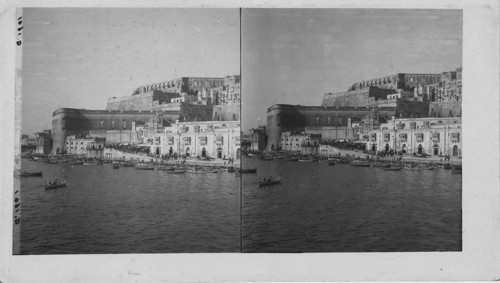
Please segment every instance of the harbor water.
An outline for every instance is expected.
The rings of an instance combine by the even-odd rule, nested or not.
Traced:
[[[138,170],[132,167],[123,167],[115,170],[110,166],[89,166],[61,163],[53,165],[42,162],[22,160],[22,169],[29,171],[43,171],[43,177],[20,178],[21,193],[20,254],[69,254],[92,253],[164,253],[187,252],[240,252],[240,178],[233,173],[224,172],[209,174],[170,174],[162,171]],[[68,183],[66,188],[45,190],[43,182],[56,179],[62,180],[66,178]]]
[[[307,163],[279,160],[269,161],[245,158],[242,164],[243,168],[257,168],[257,174],[243,174],[242,183],[242,196],[243,252],[389,252],[412,251],[460,251],[462,247],[461,175],[452,175],[451,170],[437,169],[430,171],[385,171],[378,168],[355,167],[345,164],[328,166],[328,162],[319,162]],[[258,178],[276,174],[282,177],[282,184],[263,187],[259,187]]]

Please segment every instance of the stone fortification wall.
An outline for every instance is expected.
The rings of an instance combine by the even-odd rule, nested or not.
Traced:
[[[337,93],[331,93],[325,94],[321,106],[330,106],[347,107],[360,106],[362,107],[379,100],[386,99],[388,94],[394,93],[395,91],[391,89],[386,89],[374,87],[365,87],[367,88],[360,89]]]
[[[396,117],[399,118],[415,118],[428,117],[429,109],[429,102],[427,101],[410,101],[401,99],[397,99],[397,106]]]
[[[158,90],[154,90],[147,93],[130,95],[130,96],[110,98],[107,103],[106,110],[150,110],[159,105],[167,103],[170,103],[172,98],[180,97],[178,93],[173,93],[163,92]]]
[[[456,101],[454,102],[431,102],[429,108],[429,117],[462,117],[462,105],[461,101]]]
[[[182,103],[179,115],[179,118],[178,118],[180,122],[199,121],[208,121],[212,120],[213,112],[213,105],[193,105],[186,103]]]

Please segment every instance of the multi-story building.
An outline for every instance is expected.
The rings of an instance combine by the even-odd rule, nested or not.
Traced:
[[[49,130],[45,130],[42,132],[38,132],[35,134],[36,146],[36,153],[43,154],[48,154],[51,152],[52,148],[52,144],[51,131]]]
[[[317,134],[308,134],[303,132],[301,133],[293,133],[289,131],[282,133],[281,138],[281,144],[280,146],[282,151],[293,152],[304,154],[318,154],[318,150],[320,143],[321,135]]]
[[[71,135],[66,138],[66,145],[63,150],[66,154],[84,156],[90,158],[102,158],[106,140],[102,138],[80,137],[75,135]]]
[[[266,137],[266,127],[264,126],[259,126],[258,128],[254,128],[250,130],[250,140],[251,142],[250,149],[256,151],[261,151],[265,150],[267,138]]]
[[[155,134],[151,141],[150,152],[158,156],[165,155],[172,155],[192,157],[209,157],[219,159],[228,158],[239,159],[241,143],[240,136],[240,121],[196,121],[194,122],[177,122],[169,127],[165,127],[164,132]]]
[[[450,155],[453,158],[460,158],[462,154],[461,125],[461,117],[454,118],[419,118],[393,119],[386,123],[382,123],[379,129],[375,129],[370,132],[367,144],[367,149],[373,152],[388,151],[402,152],[408,154],[426,154],[436,156]]]

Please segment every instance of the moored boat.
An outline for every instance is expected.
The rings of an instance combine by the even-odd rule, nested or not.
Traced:
[[[186,169],[176,169],[172,171],[166,171],[167,173],[174,174],[182,174],[186,173]]]
[[[291,156],[293,157],[284,157],[283,160],[288,161],[298,161],[299,159],[299,157],[295,156]]]
[[[257,168],[253,168],[249,169],[239,169],[238,172],[241,173],[257,173]]]
[[[351,166],[356,167],[368,167],[370,166],[370,162],[354,160],[350,163]]]
[[[453,165],[452,168],[452,174],[462,174],[462,166],[460,165]]]
[[[138,163],[140,164],[138,164],[134,167],[139,170],[154,170],[154,165],[146,164]]]
[[[38,172],[32,172],[22,171],[20,175],[22,177],[41,177],[42,175],[42,171]]]
[[[84,162],[83,165],[88,166],[95,166],[98,164],[95,162]]]
[[[76,165],[83,165],[84,163],[84,161],[80,160],[75,160],[71,161],[68,161],[69,164]]]
[[[259,179],[259,186],[267,186],[276,184],[280,184],[281,182],[281,177],[266,177],[268,178]]]
[[[383,170],[390,171],[398,171],[402,170],[402,166],[400,165],[392,165],[389,167],[379,167]]]
[[[62,181],[58,181],[56,179],[54,182],[50,182],[45,184],[45,189],[51,189],[63,187],[67,187],[66,186],[67,181],[66,180]]]
[[[315,160],[312,158],[299,158],[299,160],[297,161],[302,162],[312,162]]]

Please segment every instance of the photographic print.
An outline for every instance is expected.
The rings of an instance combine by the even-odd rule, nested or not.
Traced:
[[[462,247],[462,130],[462,10],[343,9],[242,9],[242,88],[244,93],[242,113],[244,146],[242,193],[243,252],[356,252],[461,251]]]
[[[22,69],[17,83],[21,89],[21,162],[16,174],[14,253],[28,254],[223,252],[240,252],[240,179],[235,172],[239,166],[240,142],[239,9],[201,9],[39,8],[19,9],[19,21],[22,26]]]

